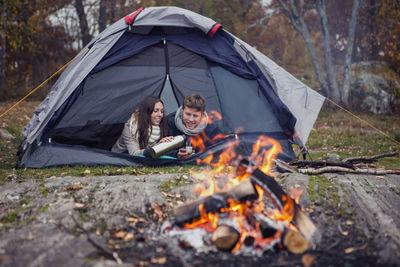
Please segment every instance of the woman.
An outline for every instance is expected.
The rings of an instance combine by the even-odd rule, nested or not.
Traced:
[[[125,124],[122,134],[114,145],[111,150],[118,153],[123,153],[127,151],[131,155],[140,155],[147,154],[150,147],[158,143],[163,142],[171,141],[174,137],[167,137],[168,131],[168,125],[167,120],[164,115],[164,107],[163,103],[159,98],[153,97],[146,97],[140,105]]]

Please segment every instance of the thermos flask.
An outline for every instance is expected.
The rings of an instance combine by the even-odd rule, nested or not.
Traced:
[[[149,153],[152,158],[156,158],[159,157],[172,150],[183,145],[185,141],[186,137],[182,135],[177,135],[179,136],[174,136],[174,138],[173,140],[169,142],[165,142],[155,145],[154,146],[150,148]]]

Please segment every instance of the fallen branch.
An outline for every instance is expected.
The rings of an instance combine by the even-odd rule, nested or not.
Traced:
[[[313,175],[325,173],[335,173],[342,172],[356,174],[371,174],[375,175],[396,174],[400,174],[400,169],[388,169],[384,170],[372,169],[371,168],[367,169],[362,169],[358,168],[354,169],[345,168],[337,166],[333,166],[329,167],[325,167],[317,169],[310,168],[304,169],[298,169],[297,171],[300,173]]]
[[[392,153],[387,153],[371,156],[366,156],[352,157],[346,158],[341,161],[344,163],[349,163],[354,164],[363,162],[368,163],[376,161],[378,159],[386,157],[393,157],[398,155],[400,153],[396,152],[390,152]]]
[[[319,168],[331,166],[338,166],[351,169],[355,169],[355,168],[352,164],[345,162],[341,162],[321,161],[314,161],[300,160],[296,160],[289,163],[289,164],[293,166],[294,165],[298,167],[298,168],[307,167]]]
[[[82,230],[85,234],[87,238],[88,241],[96,248],[100,250],[110,258],[115,260],[118,264],[122,264],[123,263],[118,254],[102,246],[93,240],[90,236],[89,232],[79,224],[73,215],[71,215],[71,217],[75,223],[78,228]]]

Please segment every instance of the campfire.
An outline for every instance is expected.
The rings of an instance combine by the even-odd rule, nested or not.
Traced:
[[[212,154],[197,163],[210,166],[206,170],[190,173],[198,181],[193,190],[197,199],[178,206],[174,209],[172,218],[163,227],[163,232],[172,236],[178,237],[183,244],[203,251],[207,248],[214,248],[235,253],[262,253],[277,246],[284,248],[293,253],[302,253],[310,247],[312,238],[316,231],[316,227],[298,204],[301,192],[293,189],[290,195],[285,192],[277,181],[272,172],[273,161],[282,149],[278,141],[261,135],[253,146],[252,154],[246,159],[234,152],[239,143],[238,139],[230,143],[217,159]],[[202,147],[201,140],[197,138],[195,145]]]

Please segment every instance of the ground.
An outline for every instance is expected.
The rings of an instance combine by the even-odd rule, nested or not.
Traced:
[[[317,226],[321,237],[317,243],[304,254],[296,255],[288,253],[285,249],[277,248],[260,256],[233,255],[227,252],[198,253],[160,231],[161,224],[170,218],[170,207],[177,205],[191,197],[192,178],[186,175],[176,174],[136,175],[81,177],[54,177],[43,179],[20,179],[16,176],[10,177],[0,188],[0,261],[2,266],[111,266],[119,265],[111,253],[115,251],[125,266],[151,266],[164,264],[171,266],[244,266],[253,265],[286,266],[290,265],[307,266],[396,266],[400,264],[400,216],[398,208],[400,203],[400,175],[375,176],[371,175],[354,175],[328,174],[324,176],[309,176],[298,174],[280,175],[281,183],[286,190],[293,186],[304,190],[299,202]]]

